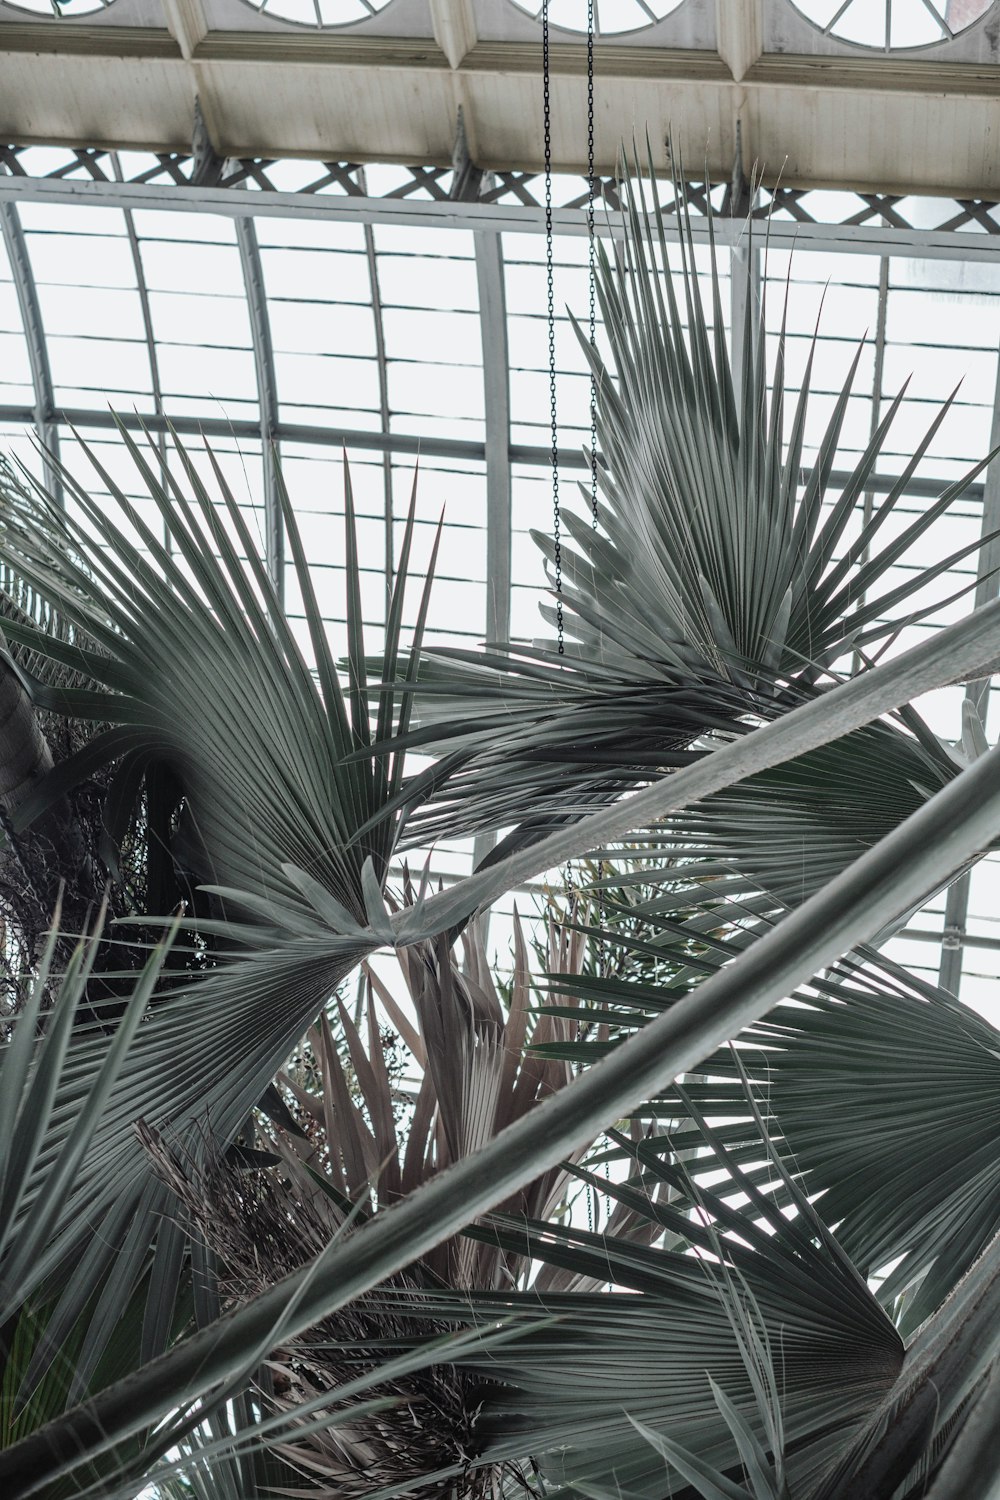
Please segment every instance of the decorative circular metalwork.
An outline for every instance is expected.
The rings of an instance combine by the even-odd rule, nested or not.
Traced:
[[[595,0],[595,35],[601,37],[643,29],[666,17],[682,4],[684,0]],[[584,0],[549,0],[549,20],[553,27],[585,35],[587,28],[587,7]],[[533,20],[541,22],[543,6],[538,0],[511,0],[517,9],[530,15]]]
[[[793,8],[824,34],[855,45],[886,52],[934,46],[952,40],[980,20],[993,6],[996,0],[788,0]]]
[[[10,9],[29,13],[34,16],[40,16],[50,19],[70,19],[95,13],[110,8],[115,0],[5,0]]]
[[[243,3],[259,13],[301,25],[324,29],[350,25],[368,19],[383,9],[391,0],[243,0]]]

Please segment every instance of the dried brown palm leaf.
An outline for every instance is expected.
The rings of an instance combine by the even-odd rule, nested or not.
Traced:
[[[571,1064],[531,1052],[531,1043],[575,1042],[578,1024],[572,1019],[533,1014],[529,949],[520,919],[514,918],[514,972],[504,994],[490,970],[481,931],[475,922],[461,936],[461,961],[444,936],[396,951],[405,1000],[370,965],[365,968],[367,1003],[364,1027],[357,1026],[342,1001],[337,1003],[345,1050],[339,1052],[325,1018],[308,1036],[320,1079],[313,1090],[289,1074],[281,1076],[305,1120],[308,1141],[280,1132],[271,1137],[273,1148],[322,1174],[344,1203],[358,1203],[370,1193],[378,1209],[389,1205],[453,1163],[470,1155],[572,1078]],[[430,1254],[425,1269],[435,1280],[452,1287],[503,1288],[517,1284],[525,1269],[516,1256],[457,1236]],[[569,1181],[561,1167],[547,1171],[503,1207],[506,1212],[543,1218],[560,1210]],[[581,933],[571,933],[548,921],[548,967],[562,974],[582,973],[586,939]],[[412,1088],[401,1088],[387,1048],[396,1037],[406,1046],[416,1078]],[[401,1106],[406,1119],[404,1132],[397,1127]],[[379,1010],[391,1029],[379,1027]]]

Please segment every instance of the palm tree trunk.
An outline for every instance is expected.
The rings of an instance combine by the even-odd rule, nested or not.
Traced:
[[[38,723],[34,708],[18,675],[8,662],[0,660],[0,804],[9,819],[36,783],[54,765],[51,751]],[[6,641],[0,631],[0,646],[6,651]]]
[[[29,693],[10,656],[2,629],[0,633],[0,898],[4,909],[12,914],[25,955],[35,955],[61,898],[62,916],[69,932],[81,932],[99,899],[85,835],[68,798],[64,796],[22,832],[14,832],[15,816],[31,793],[53,767],[54,758]]]

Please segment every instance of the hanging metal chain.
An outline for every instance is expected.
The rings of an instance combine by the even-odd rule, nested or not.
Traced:
[[[592,351],[596,348],[596,302],[595,183],[594,108],[594,0],[588,0],[587,41],[587,113],[588,135],[588,207],[587,211],[589,288],[589,340]],[[596,378],[592,369],[590,387],[590,452],[592,525],[596,529],[598,522],[596,399]]]
[[[596,189],[595,166],[594,50],[595,12],[594,0],[588,0],[587,39],[587,124],[588,164],[588,205],[587,209],[589,292],[589,340],[592,351],[596,349],[596,260],[595,207]],[[597,429],[596,420],[596,378],[592,368],[590,386],[590,452],[592,525],[596,531],[598,524]],[[595,957],[596,974],[602,978],[606,976],[607,966],[606,944],[599,940]],[[604,885],[599,884],[596,915],[598,928],[603,932],[606,916]],[[599,858],[597,865],[598,883],[603,882],[606,872],[605,862]]]
[[[550,65],[549,0],[544,0],[542,9],[544,162],[548,345],[553,508],[554,580],[556,599],[557,647],[559,656],[564,656],[564,618],[562,592],[561,513],[559,487],[554,277],[552,211],[552,173]]]

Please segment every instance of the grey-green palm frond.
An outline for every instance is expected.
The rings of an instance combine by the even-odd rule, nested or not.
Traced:
[[[780,1400],[780,1419],[792,1493],[816,1479],[846,1438],[893,1388],[904,1351],[890,1320],[801,1193],[792,1219],[754,1185],[735,1161],[724,1159],[726,1182],[709,1186],[700,1160],[678,1160],[668,1131],[657,1138],[639,1141],[611,1133],[630,1169],[627,1180],[609,1181],[596,1172],[574,1169],[599,1195],[655,1226],[656,1244],[617,1235],[611,1216],[602,1230],[499,1214],[471,1232],[578,1276],[590,1276],[612,1290],[571,1295],[533,1286],[530,1292],[466,1297],[477,1318],[503,1317],[524,1336],[475,1367],[498,1388],[484,1392],[484,1458],[531,1453],[551,1481],[582,1495],[614,1489],[629,1500],[663,1494],[663,1462],[635,1430],[637,1420],[728,1472],[741,1461],[740,1445],[713,1392],[710,1375],[759,1441],[776,1438],[762,1426],[760,1371],[747,1357],[746,1325],[734,1314],[741,1302],[752,1307],[764,1339],[768,1376]],[[720,1160],[714,1131],[695,1112],[709,1172]],[[461,1319],[461,1300],[429,1296],[428,1308]],[[759,1133],[756,1154],[769,1160],[769,1145]],[[540,1315],[553,1320],[546,1327],[532,1327]]]
[[[809,465],[804,462],[812,356],[793,411],[785,412],[783,329],[779,335],[770,395],[763,307],[749,294],[738,380],[726,344],[720,277],[713,252],[706,306],[688,225],[682,225],[679,268],[670,272],[665,223],[658,203],[647,209],[642,189],[624,184],[625,229],[608,256],[601,244],[597,289],[611,355],[609,364],[580,336],[595,376],[600,490],[596,527],[566,511],[560,596],[565,630],[563,649],[550,637],[532,646],[489,642],[485,651],[428,650],[420,666],[419,724],[412,743],[454,747],[462,767],[413,818],[413,837],[518,824],[517,841],[683,763],[701,734],[788,707],[851,650],[871,650],[921,613],[912,597],[971,548],[894,585],[890,571],[983,467],[978,466],[886,541],[887,526],[951,404],[943,406],[904,472],[848,541],[903,393],[892,402],[865,452],[846,477],[832,475],[854,374],[853,367]],[[533,533],[552,570],[554,541]],[[870,772],[858,745],[859,778]]]
[[[534,1014],[534,985],[522,923],[514,917],[514,973],[503,997],[489,968],[480,925],[472,922],[461,937],[462,962],[445,937],[398,949],[396,957],[407,994],[400,1003],[383,975],[369,969],[365,1024],[359,1029],[343,1004],[339,1008],[345,1055],[340,1056],[325,1020],[310,1034],[320,1085],[311,1090],[283,1074],[306,1122],[308,1139],[276,1131],[275,1147],[317,1171],[317,1151],[323,1161],[322,1176],[344,1205],[364,1201],[373,1190],[380,1211],[478,1149],[573,1078],[569,1064],[528,1051],[528,1041],[576,1040],[574,1021]],[[445,1285],[506,1286],[517,1280],[523,1267],[458,1238],[441,1245],[425,1259],[426,1270]],[[567,1182],[562,1168],[547,1172],[520,1192],[511,1205],[541,1218],[558,1209]],[[578,933],[567,943],[552,923],[548,931],[547,966],[571,976],[581,968],[585,943]],[[375,1003],[411,1057],[402,1067],[414,1081],[392,1085]],[[401,1094],[407,1115],[405,1139],[401,1139],[394,1119]]]
[[[139,1114],[181,1134],[207,1119],[218,1139],[230,1140],[322,1005],[387,924],[380,890],[397,831],[402,760],[345,760],[371,740],[357,600],[349,602],[352,665],[346,691],[340,685],[290,507],[285,516],[317,665],[315,679],[285,621],[238,505],[218,475],[223,504],[213,504],[183,446],[178,444],[179,474],[155,467],[127,434],[124,440],[170,534],[169,549],[105,474],[115,504],[103,509],[66,473],[75,513],[60,516],[42,494],[11,495],[0,523],[0,554],[11,571],[61,612],[94,648],[16,621],[10,635],[47,659],[85,673],[97,687],[32,685],[37,700],[49,709],[106,726],[74,754],[57,764],[15,816],[20,827],[97,769],[118,762],[104,810],[106,826],[121,840],[145,782],[150,811],[155,777],[167,770],[176,783],[157,836],[146,839],[167,891],[178,868],[197,902],[190,945],[176,945],[171,966],[69,1195],[29,1271],[34,1286],[58,1271],[89,1237],[84,1272],[68,1280],[52,1318],[59,1335],[73,1327],[103,1281],[119,1313],[144,1269],[146,1247],[155,1238],[159,1246],[149,1326],[165,1338],[171,1322],[165,1303],[182,1249],[131,1129]],[[74,1032],[67,1109],[99,1066],[106,1039],[101,1025]],[[133,979],[124,940],[103,976],[112,997],[95,1008],[109,1025]],[[398,656],[409,528],[388,613],[387,658]],[[81,1380],[101,1353],[97,1332],[82,1351]],[[148,907],[134,916],[141,945],[159,915]],[[375,731],[389,732],[394,697],[385,693]],[[355,557],[349,493],[347,557]],[[127,541],[118,520],[136,529],[140,545]]]
[[[87,989],[99,943],[96,934],[80,941],[70,952],[60,975],[53,966],[59,943],[58,930],[52,930],[24,1007],[12,1024],[11,1035],[0,1049],[0,1136],[5,1142],[0,1174],[0,1448],[12,1444],[71,1406],[91,1381],[107,1385],[140,1359],[143,1299],[126,1296],[127,1315],[121,1317],[98,1357],[84,1369],[79,1359],[87,1328],[79,1316],[61,1336],[54,1326],[56,1295],[31,1299],[37,1265],[61,1216],[73,1202],[83,1165],[99,1134],[104,1112],[127,1067],[129,1053],[147,1013],[163,965],[165,946],[153,950],[139,975],[121,1020],[111,1036],[104,1035],[100,1058],[74,1090],[67,1087],[76,1063],[72,1041],[86,1007]],[[103,1467],[82,1469],[82,1477],[93,1478],[138,1452],[137,1444],[125,1444],[125,1450],[106,1457]],[[54,1500],[71,1491],[58,1487],[52,1491]]]
[[[85,753],[64,764],[46,788],[49,800],[96,765],[121,757],[165,760],[176,769],[205,866],[198,876],[302,908],[302,891],[281,863],[298,864],[337,899],[356,924],[368,925],[360,871],[370,857],[381,880],[396,834],[391,816],[355,844],[351,837],[399,786],[400,767],[371,760],[341,766],[345,756],[371,742],[359,616],[352,610],[350,694],[344,694],[333,663],[290,505],[284,511],[318,671],[317,684],[279,608],[242,511],[216,470],[223,505],[213,503],[184,447],[178,441],[179,474],[159,473],[128,433],[122,433],[139,475],[159,510],[172,545],[166,546],[92,457],[116,504],[108,513],[68,474],[64,476],[83,519],[62,519],[62,537],[55,536],[51,504],[41,494],[4,506],[0,552],[7,567],[97,643],[94,652],[20,625],[8,627],[10,635],[44,656],[84,671],[101,686],[93,691],[38,687],[37,700],[55,711],[112,725]],[[402,601],[398,587],[389,616],[389,675],[395,680]],[[22,826],[44,805],[40,797],[19,813]],[[348,479],[348,554],[355,552]],[[123,524],[138,532],[139,547],[125,540]],[[379,722],[384,728],[389,697],[383,693]]]
[[[665,863],[684,855],[711,861],[745,883],[747,892],[767,893],[776,912],[797,905],[904,820],[958,773],[961,757],[930,734],[911,709],[902,716],[874,724],[771,771],[760,774],[663,820],[657,827],[645,830],[645,840]]]
[[[993,1146],[1000,1122],[996,1102],[1000,1085],[1000,1033],[986,1020],[880,953],[867,948],[817,977],[740,1037],[740,1058],[759,1106],[769,1115],[775,1147],[851,1255],[866,1273],[886,1272],[877,1293],[904,1331],[912,1330],[939,1305],[1000,1228],[1000,1175]],[[677,865],[675,887],[648,888],[626,905],[609,896],[604,909],[605,931],[590,933],[592,945],[604,947],[606,972],[576,978],[568,1010],[591,1035],[574,1046],[547,1045],[544,1051],[580,1063],[595,1061],[619,1040],[676,1003],[754,942],[769,925],[758,906],[730,900],[714,875],[693,882],[698,863]],[[704,1110],[727,1118],[718,1135],[759,1185],[774,1178],[766,1164],[751,1165],[758,1129],[732,1056],[725,1048],[704,1064],[687,1087]],[[670,1093],[637,1113],[644,1119],[677,1107]],[[702,1147],[698,1129],[673,1133],[676,1148]],[[564,982],[553,975],[550,984],[558,995]]]

